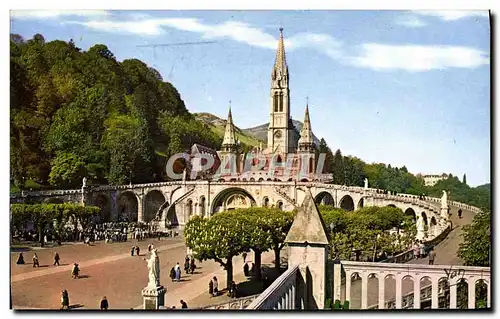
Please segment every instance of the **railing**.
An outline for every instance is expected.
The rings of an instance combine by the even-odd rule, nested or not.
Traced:
[[[341,263],[345,273],[346,300],[351,301],[351,287],[352,283],[351,278],[361,278],[361,309],[367,309],[376,306],[367,304],[368,285],[371,284],[367,279],[374,275],[378,278],[378,291],[379,301],[378,308],[381,309],[387,307],[387,301],[390,307],[393,302],[396,309],[402,309],[404,305],[408,306],[410,303],[408,299],[404,300],[408,294],[403,295],[402,286],[402,281],[406,278],[413,280],[414,287],[413,291],[415,303],[412,307],[416,309],[420,307],[420,302],[428,300],[429,294],[431,298],[431,308],[438,308],[439,297],[443,290],[439,289],[440,281],[447,280],[450,288],[450,308],[453,309],[457,307],[457,284],[462,278],[466,281],[470,292],[468,298],[468,308],[472,310],[475,306],[475,288],[478,281],[483,280],[487,287],[487,307],[491,306],[491,290],[490,267],[484,267],[457,266],[445,265],[394,264],[362,262],[342,261]],[[392,276],[395,280],[395,297],[385,301],[385,280],[388,276]],[[421,279],[427,278],[431,283],[432,290],[430,294],[428,293],[427,286],[420,287]],[[334,281],[334,285],[342,285],[342,282],[336,283]]]
[[[207,310],[226,310],[245,309],[260,295],[258,294],[254,295],[241,298],[227,302],[211,305],[200,308],[198,309]]]
[[[298,265],[297,265],[290,268],[279,277],[245,309],[252,310],[277,309],[277,310],[286,309],[296,309],[296,289],[298,269]]]

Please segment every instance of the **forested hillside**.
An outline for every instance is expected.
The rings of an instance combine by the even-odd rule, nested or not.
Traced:
[[[195,142],[211,147],[218,148],[221,142],[220,138],[188,112],[180,95],[172,84],[163,80],[159,72],[137,59],[130,59],[119,62],[105,45],[98,44],[85,51],[77,48],[73,42],[56,41],[46,42],[40,33],[27,40],[12,33],[10,44],[11,105],[10,110],[10,152],[11,174],[14,184],[22,187],[27,180],[46,186],[61,188],[80,187],[82,178],[86,176],[91,184],[124,184],[130,181],[143,183],[164,180],[165,160],[169,155],[186,150]]]

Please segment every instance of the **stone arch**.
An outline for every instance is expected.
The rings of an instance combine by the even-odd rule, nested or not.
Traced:
[[[389,204],[386,206],[390,207],[397,208],[394,204]]]
[[[205,196],[202,195],[199,200],[199,215],[201,216],[205,216],[206,212],[206,201]]]
[[[356,287],[361,287],[361,275],[360,273],[355,271],[350,274],[349,278],[346,278],[346,280],[350,280],[351,282],[351,300],[349,300],[350,304],[350,306],[349,304],[350,309],[361,309],[361,298],[353,298],[353,297],[356,293],[354,289]]]
[[[258,182],[261,182],[265,180],[261,177],[261,178],[258,179]]]
[[[450,283],[447,277],[441,277],[438,281],[438,295],[441,296],[438,300],[438,308],[441,309],[449,309],[450,305],[450,294],[449,296]]]
[[[269,202],[270,204],[269,198],[266,196],[265,196],[262,201],[262,207],[269,207]]]
[[[100,222],[108,222],[112,220],[112,216],[111,212],[112,208],[112,200],[108,195],[102,194],[97,194],[93,202],[94,205],[100,208]]]
[[[385,290],[384,288],[384,302],[386,303],[385,308],[390,309],[395,309],[395,299],[396,283],[396,279],[395,275],[389,274],[384,277]]]
[[[150,190],[144,197],[143,220],[144,222],[148,222],[154,219],[160,207],[166,202],[166,198],[162,192],[158,190]]]
[[[350,195],[346,195],[340,200],[339,205],[339,207],[347,211],[352,211],[355,209],[354,202],[351,196]]]
[[[362,208],[364,207],[364,197],[362,197],[359,201],[357,207],[359,208],[357,209]]]
[[[427,216],[425,212],[422,212],[421,215],[423,220],[423,224],[426,226],[428,226],[428,220]]]
[[[411,217],[411,218],[414,224],[415,222],[416,224],[416,213],[413,209],[413,208],[410,207],[408,208],[404,211],[404,215],[407,216]]]
[[[212,214],[220,211],[226,210],[226,208],[233,209],[247,207],[256,206],[256,202],[252,195],[247,191],[241,188],[237,187],[231,187],[221,191],[215,196],[211,206],[211,210],[210,211]]]
[[[303,178],[299,181],[302,182],[307,182],[310,181],[306,178]]]
[[[253,178],[250,178],[250,182],[255,182],[255,178],[251,177]]]
[[[475,294],[476,298],[475,299],[475,309],[484,308],[486,308],[488,300],[486,299],[488,298],[487,293],[489,283],[484,279],[477,279],[475,282],[474,286],[475,290]]]
[[[428,276],[424,276],[420,278],[419,286],[421,291],[420,308],[420,309],[429,308],[430,308],[431,304],[432,288],[432,282],[430,277]]]
[[[186,202],[185,207],[185,222],[187,222],[193,214],[194,210],[193,209],[193,203],[192,199],[189,198]]]
[[[280,200],[278,200],[276,206],[278,209],[283,210],[283,202]]]
[[[413,302],[409,296],[405,298],[404,296],[414,292],[414,284],[415,278],[411,275],[406,275],[402,277],[401,287],[402,285],[402,298],[401,305],[403,309],[413,309],[414,307]]]
[[[117,199],[118,215],[118,220],[121,220],[137,222],[138,220],[138,216],[139,200],[136,194],[131,191],[126,191],[122,192],[118,195]]]
[[[367,295],[368,299],[367,302],[367,306],[370,308],[374,306],[378,309],[379,299],[378,297],[379,293],[379,282],[380,276],[378,273],[374,272],[375,273],[369,273],[367,277],[368,282],[367,289]]]
[[[456,301],[457,309],[468,309],[468,281],[464,278],[459,278],[456,283],[457,289],[456,297]]]
[[[321,191],[320,193],[316,195],[315,200],[316,204],[319,205],[328,205],[335,206],[335,203],[333,197],[329,192],[325,191]]]

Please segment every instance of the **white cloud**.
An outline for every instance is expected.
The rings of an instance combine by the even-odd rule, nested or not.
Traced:
[[[423,20],[416,16],[412,15],[404,15],[396,18],[395,23],[399,25],[411,28],[416,28],[423,27],[427,25]]]
[[[388,45],[373,43],[366,43],[361,46],[361,55],[347,59],[348,63],[360,67],[364,67],[376,70],[402,70],[415,72],[451,68],[474,68],[482,65],[489,64],[489,55],[485,52],[473,48],[456,46],[431,46],[409,45]]]
[[[446,11],[413,11],[414,14],[425,16],[432,16],[437,17],[445,21],[454,21],[470,17],[479,17],[488,18],[489,14],[487,10],[478,11],[456,10],[448,10]]]
[[[37,19],[54,19],[65,16],[93,17],[100,16],[105,16],[109,15],[109,12],[102,10],[11,10],[11,18],[15,18],[24,20]]]
[[[104,20],[76,21],[69,22],[83,25],[89,28],[103,32],[114,33],[124,33],[135,34],[145,36],[157,36],[165,33],[165,28],[172,28],[184,31],[199,33],[203,39],[214,39],[227,38],[241,43],[245,43],[252,46],[271,49],[276,49],[277,43],[277,38],[273,35],[265,32],[260,28],[254,27],[244,22],[232,21],[228,21],[218,24],[204,24],[197,19],[191,18],[171,18],[157,19],[152,17],[143,19],[133,19],[128,21]],[[328,34],[306,33],[300,33],[290,37],[285,37],[285,43],[287,50],[292,50],[305,47],[315,48],[331,57],[335,57],[339,55],[340,42],[336,40]]]

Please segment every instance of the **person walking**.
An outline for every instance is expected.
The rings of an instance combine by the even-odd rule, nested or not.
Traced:
[[[69,308],[69,295],[67,291],[68,290],[63,290],[61,294],[61,310],[68,310]]]
[[[181,309],[187,309],[188,307],[186,302],[182,300],[180,300],[181,305]]]
[[[139,256],[140,254],[140,249],[138,245],[137,245],[135,249],[136,251],[136,255]]]
[[[414,257],[417,259],[421,258],[420,257],[420,248],[417,241],[416,243],[415,241],[413,248]]]
[[[76,263],[75,262],[71,273],[73,278],[73,279],[77,279],[79,278],[79,274],[80,270],[78,266],[80,266]]]
[[[175,266],[175,280],[179,282],[180,281],[181,273],[181,269],[179,263],[177,262]]]
[[[131,251],[130,249],[131,256],[134,256],[135,246],[132,246]]]
[[[33,261],[33,267],[40,267],[39,262],[39,261],[38,257],[36,253],[34,253],[34,255],[32,259]]]
[[[421,258],[424,258],[425,256],[425,246],[422,241],[421,241],[419,245],[420,250],[420,254]]]
[[[216,276],[214,276],[213,279],[213,295],[215,298],[218,294],[218,281]]]
[[[103,310],[108,310],[109,306],[108,300],[107,299],[105,295],[100,302],[100,309]]]
[[[212,297],[213,297],[214,285],[213,279],[211,279],[209,283],[209,296]]]
[[[458,218],[461,219],[462,217],[462,209],[459,209],[458,212]]]
[[[230,285],[229,288],[229,297],[232,298],[237,298],[237,287],[235,281],[233,280]]]
[[[190,267],[190,260],[188,256],[187,255],[185,259],[184,268],[186,273],[189,273]]]
[[[24,257],[22,252],[20,252],[18,256],[18,258],[16,262],[16,264],[21,265],[21,264],[25,264]]]
[[[191,260],[190,264],[190,268],[191,274],[194,274],[194,272],[196,268],[194,257],[192,257]]]
[[[173,283],[174,280],[175,281],[176,272],[175,271],[175,267],[172,267],[170,271],[170,277]]]
[[[429,265],[434,265],[434,263],[436,255],[435,251],[432,247],[429,253]]]
[[[55,267],[56,263],[58,267],[60,264],[60,257],[58,253],[56,252],[55,251],[54,258],[54,264],[53,264]]]

